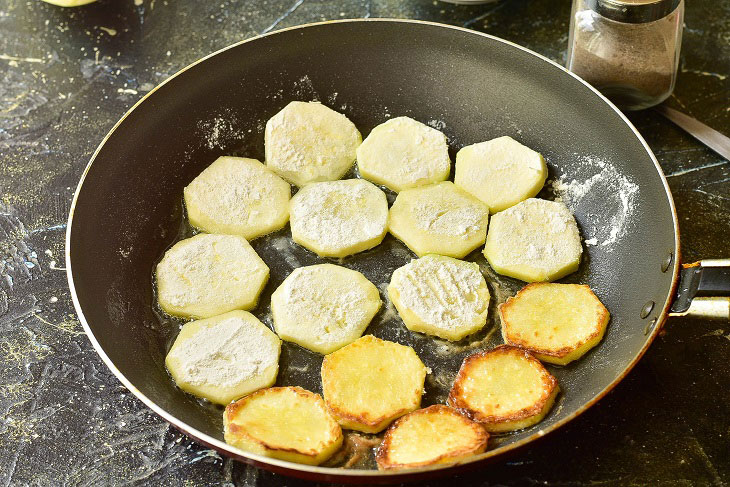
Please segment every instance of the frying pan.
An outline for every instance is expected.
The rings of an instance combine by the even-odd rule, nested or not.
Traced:
[[[101,143],[85,171],[75,194],[68,223],[66,255],[69,283],[77,313],[94,347],[119,380],[150,408],[184,433],[228,456],[281,473],[309,479],[365,483],[413,480],[482,466],[559,428],[595,403],[625,376],[653,341],[674,302],[675,313],[728,313],[729,298],[693,298],[694,294],[727,293],[727,261],[699,264],[682,271],[681,297],[674,299],[680,273],[677,217],[666,180],[646,143],[623,115],[594,89],[556,64],[515,44],[474,31],[425,22],[396,20],[359,20],[314,24],[280,31],[236,44],[187,67],[148,94],[121,119]],[[181,197],[183,188],[220,154],[263,158],[264,122],[292,100],[317,100],[347,115],[364,135],[391,116],[406,115],[439,128],[448,136],[452,155],[462,146],[508,134],[542,153],[548,162],[550,179],[576,189],[593,180],[590,190],[563,195],[571,205],[587,244],[580,270],[563,281],[589,284],[611,312],[612,319],[603,342],[582,359],[566,367],[550,367],[564,391],[550,414],[536,426],[508,435],[493,437],[486,453],[456,464],[398,472],[377,472],[368,453],[350,468],[298,465],[236,450],[222,442],[221,411],[177,390],[165,369],[163,359],[181,324],[156,310],[152,269],[168,247],[194,232],[185,222]],[[407,331],[388,304],[366,332],[411,346],[433,371],[426,383],[423,405],[442,402],[464,356],[500,343],[496,305],[525,284],[493,273],[477,250],[467,258],[480,263],[493,295],[490,321],[483,331],[454,345]],[[322,262],[314,254],[290,242],[288,228],[251,243],[271,268],[271,277],[255,314],[270,325],[269,295],[294,267]],[[378,248],[337,262],[361,271],[383,291],[393,270],[414,257],[402,244],[389,236]],[[319,373],[322,357],[284,342],[277,385],[296,384],[321,393]],[[540,196],[554,198],[561,185],[552,183]]]

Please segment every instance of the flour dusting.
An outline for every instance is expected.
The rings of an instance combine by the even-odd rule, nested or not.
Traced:
[[[583,207],[589,206],[597,209],[590,214],[592,223],[589,228],[584,228],[585,245],[605,247],[607,251],[611,252],[615,243],[625,235],[632,216],[635,211],[640,187],[609,162],[592,156],[582,156],[575,154],[573,155],[578,161],[578,171],[572,173],[573,178],[563,174],[549,184],[557,199],[563,201],[574,213]],[[575,175],[584,177],[574,179]]]
[[[237,129],[238,120],[231,112],[219,115],[212,119],[204,120],[199,121],[197,126],[202,135],[202,139],[205,146],[209,149],[224,148],[227,143],[234,140],[239,140],[243,138],[244,132]]]
[[[456,339],[483,326],[486,320],[490,297],[485,280],[476,264],[431,255],[427,255],[395,270],[391,284],[393,292],[397,295],[401,305],[411,313],[416,315],[422,323],[417,331],[423,331],[428,328],[428,333],[447,338]]]
[[[307,247],[316,250],[320,255],[339,256],[364,250],[380,243],[386,231],[388,218],[387,200],[384,193],[371,183],[360,179],[330,181],[311,184],[300,190],[291,201],[290,210],[290,222],[293,236],[297,242],[307,242]]]
[[[308,99],[314,101],[320,101],[320,97],[315,89],[311,79],[308,75],[305,75],[300,78],[294,83],[294,92],[300,100]]]
[[[432,119],[427,122],[429,126],[437,130],[442,131],[446,128],[446,124],[447,123],[442,120],[436,119]]]
[[[270,338],[271,332],[253,318],[247,320],[239,316],[231,316],[215,324],[203,326],[187,339],[179,342],[170,352],[170,357],[180,362],[178,371],[180,380],[189,384],[198,386],[234,387],[276,365],[278,361],[278,342]]]

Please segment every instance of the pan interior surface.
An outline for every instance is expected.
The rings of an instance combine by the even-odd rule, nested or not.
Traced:
[[[79,314],[97,346],[133,391],[173,418],[172,422],[210,444],[222,439],[221,411],[205,405],[175,387],[164,366],[164,357],[181,324],[156,312],[152,277],[153,267],[170,245],[193,231],[183,222],[182,189],[220,154],[264,158],[263,130],[267,120],[292,100],[317,100],[348,116],[365,137],[373,127],[395,116],[407,115],[442,130],[448,136],[452,161],[458,148],[507,134],[545,155],[550,177],[540,197],[564,199],[574,212],[586,242],[580,271],[560,281],[588,283],[613,315],[603,342],[579,361],[564,367],[551,367],[563,390],[552,412],[539,425],[491,440],[489,457],[520,441],[541,435],[580,412],[623,376],[652,338],[672,288],[675,263],[663,271],[663,262],[678,251],[671,198],[652,156],[634,129],[593,90],[554,64],[506,42],[470,31],[417,22],[389,21],[350,21],[315,25],[282,31],[228,48],[187,69],[157,89],[123,119],[99,149],[78,190],[68,231],[70,278]],[[385,305],[365,333],[412,346],[433,373],[427,378],[423,406],[443,402],[463,357],[501,342],[496,306],[525,284],[493,273],[478,250],[466,259],[480,263],[493,295],[488,325],[480,333],[454,344],[407,331],[384,293],[392,271],[416,257],[390,235],[377,249],[335,262],[360,271],[379,287]],[[325,261],[290,241],[288,228],[251,243],[271,269],[271,278],[254,313],[271,327],[269,296],[293,268]],[[295,384],[320,393],[321,356],[284,343],[277,385]],[[364,461],[356,467],[371,468],[372,462]],[[644,319],[641,312],[654,303]]]

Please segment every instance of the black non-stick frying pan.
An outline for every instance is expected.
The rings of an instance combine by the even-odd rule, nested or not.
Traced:
[[[147,95],[112,129],[92,158],[77,189],[68,223],[67,244],[68,277],[76,310],[94,347],[117,377],[149,407],[180,430],[224,454],[274,471],[306,478],[352,482],[403,481],[468,468],[493,460],[554,430],[587,409],[619,382],[647,349],[674,303],[677,312],[686,312],[690,305],[710,307],[717,313],[727,312],[728,300],[690,300],[693,293],[707,293],[723,286],[722,270],[695,267],[683,272],[682,299],[674,299],[680,273],[677,218],[667,183],[650,149],[625,117],[594,89],[556,64],[517,45],[473,31],[418,21],[364,20],[316,24],[281,31],[231,46],[186,68]],[[509,134],[545,155],[551,176],[542,197],[562,197],[570,204],[587,242],[580,270],[563,281],[589,284],[613,315],[604,341],[584,358],[566,367],[551,367],[563,390],[552,412],[540,424],[516,433],[492,438],[488,452],[458,464],[404,472],[377,472],[369,452],[352,468],[303,466],[238,451],[223,443],[221,410],[205,404],[177,389],[164,368],[164,357],[181,324],[157,312],[151,271],[169,245],[193,231],[185,222],[181,190],[220,154],[263,158],[263,124],[291,100],[316,100],[346,114],[366,136],[374,126],[393,116],[406,115],[433,125],[447,134],[453,155],[462,146]],[[483,331],[455,345],[407,331],[388,304],[366,332],[412,346],[433,372],[427,379],[423,405],[443,402],[460,363],[469,353],[501,343],[496,307],[525,283],[495,275],[477,250],[467,258],[479,262],[493,292],[491,319]],[[271,278],[255,314],[270,325],[269,295],[294,267],[321,262],[314,254],[290,242],[288,228],[251,243],[271,268]],[[399,241],[389,237],[376,249],[337,262],[361,271],[383,290],[393,270],[414,257]],[[286,342],[283,347],[278,385],[296,384],[321,393],[319,371],[322,357]]]

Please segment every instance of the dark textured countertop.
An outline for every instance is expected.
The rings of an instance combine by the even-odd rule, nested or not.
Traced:
[[[563,0],[507,0],[491,5],[464,7],[427,0],[370,1],[256,0],[106,0],[78,9],[64,9],[33,0],[0,0],[0,327],[0,485],[122,485],[199,486],[208,485],[302,485],[306,484],[227,460],[173,430],[120,385],[94,352],[74,314],[63,265],[64,230],[72,195],[82,171],[102,137],[135,101],[176,71],[200,57],[242,39],[279,28],[320,20],[370,16],[424,19],[466,26],[506,38],[562,62],[566,51],[570,2]],[[724,485],[730,481],[730,323],[672,318],[641,362],[613,392],[576,420],[514,458],[450,482],[461,485]],[[644,111],[630,116],[657,156],[668,178],[677,205],[685,261],[730,255],[730,164],[654,113]],[[694,0],[688,4],[679,82],[670,104],[726,133],[730,133],[730,1]]]

